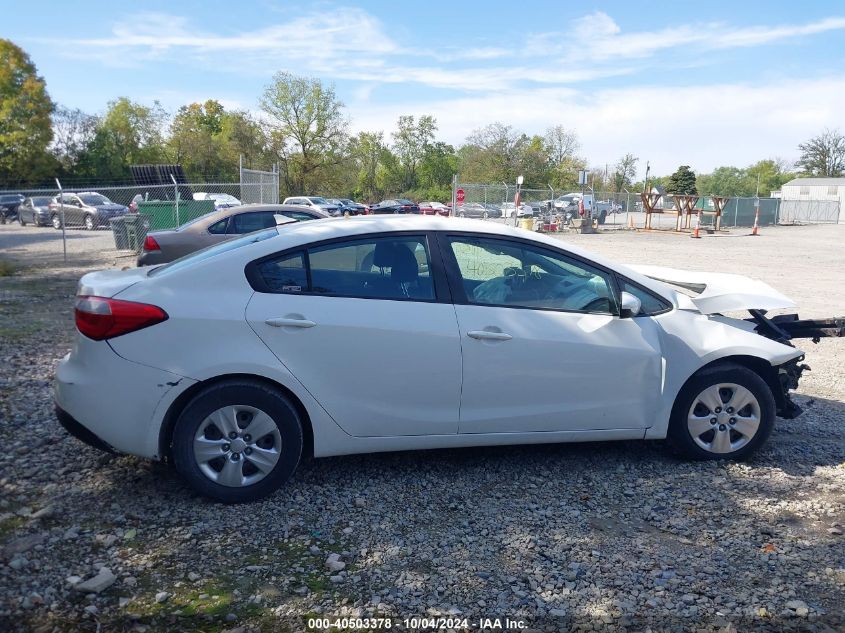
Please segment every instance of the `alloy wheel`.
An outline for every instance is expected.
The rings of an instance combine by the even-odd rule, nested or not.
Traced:
[[[687,428],[692,439],[701,448],[709,452],[719,454],[729,454],[746,446],[755,436],[760,426],[761,414],[760,404],[754,394],[744,386],[733,383],[719,383],[705,388],[693,401],[688,413]]]

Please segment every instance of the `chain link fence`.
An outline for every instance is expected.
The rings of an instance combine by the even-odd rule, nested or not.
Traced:
[[[804,224],[827,223],[836,223],[840,221],[841,210],[839,201],[821,200],[781,200],[779,220],[780,224]]]
[[[70,188],[62,187],[17,190],[12,192],[24,198],[15,213],[6,218],[8,222],[38,228],[38,234],[19,235],[8,230],[2,235],[4,248],[13,249],[17,243],[28,244],[36,242],[67,260],[85,261],[110,256],[132,258],[141,251],[146,234],[151,231],[173,229],[201,216],[223,208],[237,206],[246,202],[241,199],[242,184],[236,183],[181,183],[172,186],[158,185],[140,185]],[[263,203],[278,203],[277,189],[274,196],[267,193]]]
[[[273,171],[264,171],[244,168],[240,166],[240,191],[239,195],[241,200],[244,204],[255,203],[260,203],[277,204],[279,201],[279,172],[274,164]]]
[[[723,228],[753,227],[759,206],[758,225],[838,223],[840,215],[840,206],[838,201],[804,200],[783,200],[779,198],[730,197],[723,208],[721,222]],[[588,189],[584,192],[587,209],[592,211],[592,216],[599,219],[600,224],[643,227],[645,218],[640,193],[624,190],[620,192],[594,191]],[[456,215],[463,214],[478,218],[479,204],[488,210],[487,218],[499,217],[497,213],[509,218],[513,216],[513,206],[517,185],[464,183],[456,182],[456,190],[463,190],[464,203],[458,203]],[[520,188],[521,203],[531,205],[537,215],[562,215],[579,213],[578,201],[582,195],[580,190],[555,190],[550,187],[546,189]],[[701,196],[694,209],[702,211],[702,226],[713,226],[715,222],[713,199],[708,196]],[[675,215],[655,213],[652,224],[653,228],[671,229],[676,223]],[[656,207],[660,209],[676,209],[672,197],[666,194],[657,201]]]

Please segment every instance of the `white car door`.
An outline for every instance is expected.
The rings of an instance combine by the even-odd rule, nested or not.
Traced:
[[[478,236],[456,235],[443,239],[462,342],[463,372],[459,433],[567,431],[646,428],[654,422],[652,416],[661,400],[662,366],[658,328],[651,318],[619,318],[611,274],[575,258],[521,241]]]
[[[360,437],[447,434],[457,434],[461,373],[460,343],[454,308],[447,297],[445,274],[433,272],[427,236],[421,234],[347,239],[266,258],[249,266],[252,286],[261,288],[249,302],[245,317],[262,340],[347,433]]]

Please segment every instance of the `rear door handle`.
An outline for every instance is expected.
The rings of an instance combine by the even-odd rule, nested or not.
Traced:
[[[291,318],[273,318],[265,320],[265,323],[273,327],[286,327],[309,328],[313,327],[317,324],[313,321],[305,319]]]
[[[506,333],[486,330],[474,330],[467,333],[469,337],[480,340],[491,340],[504,341],[511,340],[512,336]]]

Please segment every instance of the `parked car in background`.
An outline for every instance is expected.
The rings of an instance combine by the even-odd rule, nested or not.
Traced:
[[[535,215],[535,211],[533,207],[526,203],[522,203],[516,211],[516,217],[530,217]],[[506,202],[501,207],[501,211],[504,217],[509,218],[514,218],[515,206],[513,202]]]
[[[24,201],[25,197],[20,194],[2,194],[0,197],[0,223],[5,224],[10,221],[14,220],[17,216],[17,211],[20,204]]]
[[[24,227],[27,223],[31,223],[37,226],[50,226],[50,203],[53,199],[48,196],[35,196],[26,198],[19,206],[17,212],[19,223]]]
[[[358,215],[363,215],[367,213],[367,206],[349,199],[326,199],[329,203],[338,206],[341,214]]]
[[[75,305],[76,335],[72,351],[58,363],[53,390],[58,420],[74,436],[99,448],[170,462],[194,491],[224,502],[249,502],[270,495],[292,477],[302,458],[388,451],[532,443],[669,439],[676,451],[694,460],[743,460],[765,446],[778,416],[794,419],[800,412],[788,393],[799,386],[805,352],[789,341],[790,321],[774,323],[759,309],[795,307],[789,299],[762,282],[739,276],[623,266],[562,241],[501,225],[455,218],[367,217],[348,222],[305,222],[275,227],[224,243],[159,268],[97,271],[82,277]],[[754,320],[725,317],[723,311],[750,310]],[[689,296],[656,279],[699,289]]]
[[[214,193],[198,192],[193,194],[193,200],[211,200],[214,202],[215,210],[220,210],[237,206],[241,206],[242,202],[234,196],[224,193]]]
[[[293,205],[311,208],[312,209],[323,211],[332,216],[338,216],[343,214],[339,206],[331,203],[323,197],[315,196],[296,196],[294,197],[287,197],[283,202],[284,205]]]
[[[420,207],[411,201],[406,199],[388,199],[370,207],[371,214],[420,214]]]
[[[455,215],[460,218],[480,218],[485,220],[489,217],[490,213],[483,205],[476,202],[467,202],[459,205],[455,211]]]
[[[293,222],[327,218],[328,214],[318,209],[312,209],[291,205],[252,204],[229,208],[209,213],[182,225],[176,229],[151,232],[147,234],[140,254],[137,260],[137,265],[142,266],[166,263],[193,252],[243,234],[262,229],[277,226],[280,222],[276,216],[284,216]]]
[[[450,216],[450,208],[443,203],[432,201],[419,202],[420,213],[424,215],[431,215]]]
[[[64,214],[64,226],[83,226],[90,231],[100,227],[109,227],[109,219],[127,214],[128,207],[113,202],[103,195],[96,192],[80,192],[78,193],[65,193],[55,197],[49,205],[50,213],[50,222],[55,229],[62,229],[62,210]]]

